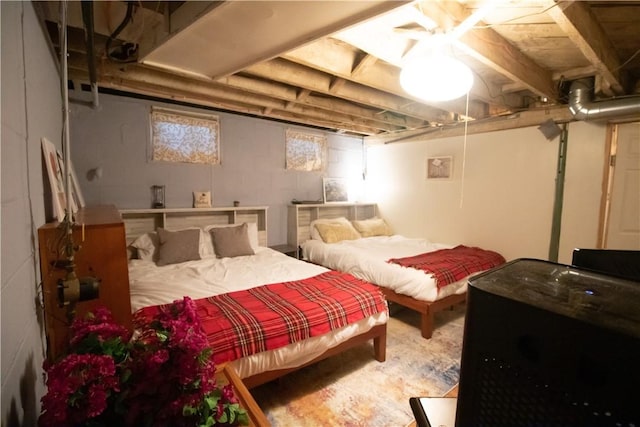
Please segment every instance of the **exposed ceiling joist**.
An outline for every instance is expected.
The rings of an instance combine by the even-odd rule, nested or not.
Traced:
[[[149,0],[138,4],[123,1],[95,2],[93,21],[97,86],[169,101],[173,100],[365,137],[367,141],[403,139],[402,135],[424,138],[456,134],[466,119],[469,131],[491,131],[525,124],[534,125],[536,120],[565,120],[568,81],[593,77],[593,102],[640,93],[640,1],[564,0],[513,0],[492,2],[492,8],[485,8],[486,0],[422,0],[414,2],[373,0],[237,1],[185,1],[173,2]],[[447,51],[472,69],[476,81],[467,96],[448,102],[427,103],[403,91],[398,81],[406,54],[438,32],[449,32],[457,38]],[[70,54],[70,77],[77,83],[88,83],[89,59],[80,2],[68,2],[68,50]],[[35,1],[34,5],[59,59],[58,25],[60,1]],[[107,52],[106,41],[111,38],[110,44],[121,57]],[[127,23],[119,34],[113,32],[123,22]],[[127,10],[133,10],[132,19],[124,20]]]
[[[459,35],[455,46],[489,67],[542,97],[557,101],[558,97],[557,87],[553,80],[550,72],[542,68],[507,41],[490,27],[480,29],[471,29]],[[422,2],[424,12],[433,19],[443,28],[455,27],[459,23],[463,22],[471,15],[471,11],[465,10],[458,2]],[[455,20],[452,26],[451,19]]]
[[[625,93],[625,88],[628,83],[620,71],[621,63],[615,52],[615,48],[607,37],[599,24],[594,18],[587,3],[578,1],[550,9],[549,13],[590,62],[597,72],[601,74],[615,93],[619,95]]]

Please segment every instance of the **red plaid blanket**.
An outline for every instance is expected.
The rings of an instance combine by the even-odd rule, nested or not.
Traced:
[[[197,312],[213,352],[214,362],[219,363],[233,360],[263,351],[275,349],[311,337],[318,336],[373,315],[387,310],[386,302],[378,287],[343,273],[331,271],[307,279],[267,285],[196,300]],[[134,314],[134,323],[136,327],[153,317],[160,310],[166,309],[167,305],[144,307]]]
[[[391,259],[388,262],[421,270],[427,273],[433,274],[436,279],[436,284],[439,289],[449,284],[462,279],[473,273],[486,270],[500,265],[506,262],[505,258],[501,255],[495,252],[474,247],[467,247],[462,244],[451,249],[445,249],[426,253],[410,257]]]

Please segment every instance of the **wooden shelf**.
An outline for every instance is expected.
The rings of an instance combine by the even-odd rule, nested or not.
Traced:
[[[188,227],[204,227],[210,225],[239,224],[244,222],[251,223],[257,223],[258,231],[259,246],[267,246],[267,206],[243,206],[241,207],[186,208],[137,209],[121,209],[120,214],[125,224],[127,245],[140,236],[148,232],[154,232],[157,228],[180,229]]]
[[[345,217],[350,220],[364,220],[378,215],[377,205],[374,203],[327,203],[325,204],[292,204],[288,206],[288,244],[297,247],[305,241],[310,239],[310,231],[309,227],[311,222],[317,219]]]

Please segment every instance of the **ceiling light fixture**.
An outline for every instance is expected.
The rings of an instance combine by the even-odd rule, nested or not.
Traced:
[[[406,61],[400,73],[400,84],[405,91],[418,98],[427,101],[446,101],[456,99],[468,93],[473,84],[473,75],[469,67],[458,60],[435,51],[421,56],[416,56]]]
[[[454,29],[445,34],[432,34],[422,38],[419,42],[406,56],[400,74],[400,84],[405,91],[416,98],[430,102],[447,101],[459,98],[468,93],[472,86],[474,80],[473,75],[469,67],[460,61],[442,52],[443,47],[450,46],[486,16],[497,5],[497,0],[486,0],[483,4]]]

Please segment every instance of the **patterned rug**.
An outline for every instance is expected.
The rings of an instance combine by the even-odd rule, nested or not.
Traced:
[[[253,396],[274,427],[335,426],[404,427],[414,420],[409,404],[409,398],[413,396],[442,396],[457,384],[459,375],[465,305],[458,305],[453,309],[438,313],[435,318],[436,326],[432,338],[428,340],[422,339],[419,329],[420,318],[416,312],[397,306],[392,307],[387,333],[387,359],[383,364],[374,360],[371,342],[353,349],[251,390]]]

